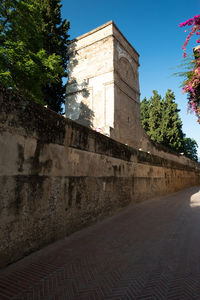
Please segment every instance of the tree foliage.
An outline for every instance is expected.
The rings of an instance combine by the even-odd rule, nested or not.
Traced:
[[[187,93],[188,97],[188,107],[190,111],[195,112],[196,115],[198,119],[199,124],[200,122],[200,48],[196,47],[194,50],[194,56],[192,60],[190,65],[190,69],[185,74],[185,79],[183,83],[183,92]],[[193,34],[200,35],[200,15],[198,15],[184,22],[179,25],[180,27],[191,26],[187,37],[182,48],[184,52],[183,57],[187,57],[186,48],[187,45]],[[198,38],[196,43],[200,43],[200,38]]]
[[[142,125],[146,132],[147,131],[148,133],[149,129],[149,118],[150,108],[149,110],[150,101],[148,101],[146,97],[142,100],[140,108],[141,117],[141,121]]]
[[[182,122],[179,116],[179,110],[177,105],[175,102],[175,97],[174,93],[170,90],[168,90],[163,101],[162,114],[161,128],[163,144],[177,151],[181,151],[183,147],[182,148],[183,137],[182,126]]]
[[[158,142],[158,143],[162,143],[162,134],[161,130],[162,112],[162,106],[161,97],[156,90],[153,90],[153,96],[150,98],[149,103],[149,122],[148,120],[149,125],[149,129],[147,132],[151,139]]]
[[[44,48],[48,55],[55,54],[61,58],[61,65],[64,71],[64,74],[60,74],[57,81],[53,83],[48,83],[43,85],[44,100],[48,104],[49,108],[58,112],[62,112],[62,105],[65,100],[65,87],[63,84],[62,77],[68,77],[66,72],[68,56],[67,57],[68,43],[68,39],[69,37],[68,32],[70,24],[68,20],[62,20],[61,13],[61,9],[62,5],[60,0],[37,0],[40,6],[40,10],[42,18],[41,29],[42,27],[43,44]]]
[[[189,158],[193,160],[198,161],[197,150],[198,145],[197,144],[195,140],[190,138],[184,137],[183,142],[184,146],[183,151],[186,157],[187,156]]]
[[[64,75],[64,71],[61,65],[61,57],[55,53],[49,55],[44,49],[44,45],[43,36],[41,30],[41,21],[42,21],[39,3],[33,0],[2,0],[0,4],[0,81],[5,87],[10,88],[19,92],[23,95],[41,103],[45,103],[43,95],[42,86],[45,84],[49,84],[57,82],[60,77]]]
[[[182,152],[188,157],[196,161],[197,143],[189,138],[186,138],[182,130],[182,122],[179,116],[179,110],[175,101],[175,97],[174,93],[170,90],[167,91],[165,97],[163,98],[154,89],[153,95],[148,101],[145,97],[141,103],[141,119],[142,125],[151,139],[157,142],[162,144],[167,147],[180,153]]]

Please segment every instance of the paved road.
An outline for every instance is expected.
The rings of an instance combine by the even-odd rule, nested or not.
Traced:
[[[19,300],[45,299],[52,300],[97,300],[101,299],[110,300],[128,299],[147,300],[191,300],[200,300],[200,187],[194,187],[172,195],[149,201],[130,207],[118,215],[78,232],[63,240],[53,244],[0,271],[0,300],[12,299]]]

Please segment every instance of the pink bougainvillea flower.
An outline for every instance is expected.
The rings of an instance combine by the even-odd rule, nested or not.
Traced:
[[[194,16],[193,18],[189,19],[186,21],[179,24],[179,27],[184,27],[188,25],[188,26],[195,25],[200,25],[200,15],[196,15],[198,16]]]
[[[183,83],[183,87],[182,92],[188,94],[188,110],[194,112],[198,119],[199,124],[200,122],[200,98],[199,94],[200,84],[200,49],[196,48],[195,51],[195,60],[193,61],[194,65],[194,69],[192,70],[188,73],[189,75],[187,80]],[[187,57],[186,48],[193,34],[200,35],[200,15],[197,15],[192,18],[178,25],[181,27],[190,26],[192,27],[190,28],[189,29],[189,33],[182,47],[182,48],[184,52],[183,56],[185,59],[186,55]],[[196,40],[199,45],[200,42],[200,38]]]

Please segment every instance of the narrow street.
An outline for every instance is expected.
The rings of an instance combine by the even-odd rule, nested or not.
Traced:
[[[200,187],[194,187],[171,195],[147,201],[127,208],[120,213],[99,223],[75,233],[70,236],[28,256],[14,264],[0,271],[0,300],[44,300],[98,300],[102,299],[109,300],[129,299],[146,300],[200,300]]]

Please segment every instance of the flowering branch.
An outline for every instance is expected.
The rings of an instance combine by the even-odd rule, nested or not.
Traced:
[[[189,110],[194,111],[198,119],[199,124],[200,122],[200,48],[198,49],[199,48],[195,49],[194,50],[195,60],[195,64],[193,69],[187,74],[187,79],[183,84],[183,91],[184,93],[188,93],[188,106]],[[189,30],[190,30],[190,32],[187,37],[184,43],[182,48],[184,52],[183,57],[186,57],[187,55],[186,51],[186,47],[193,34],[196,33],[196,35],[200,35],[200,15],[198,15],[180,24],[179,27],[192,26]],[[200,43],[200,38],[198,38],[196,43]]]

